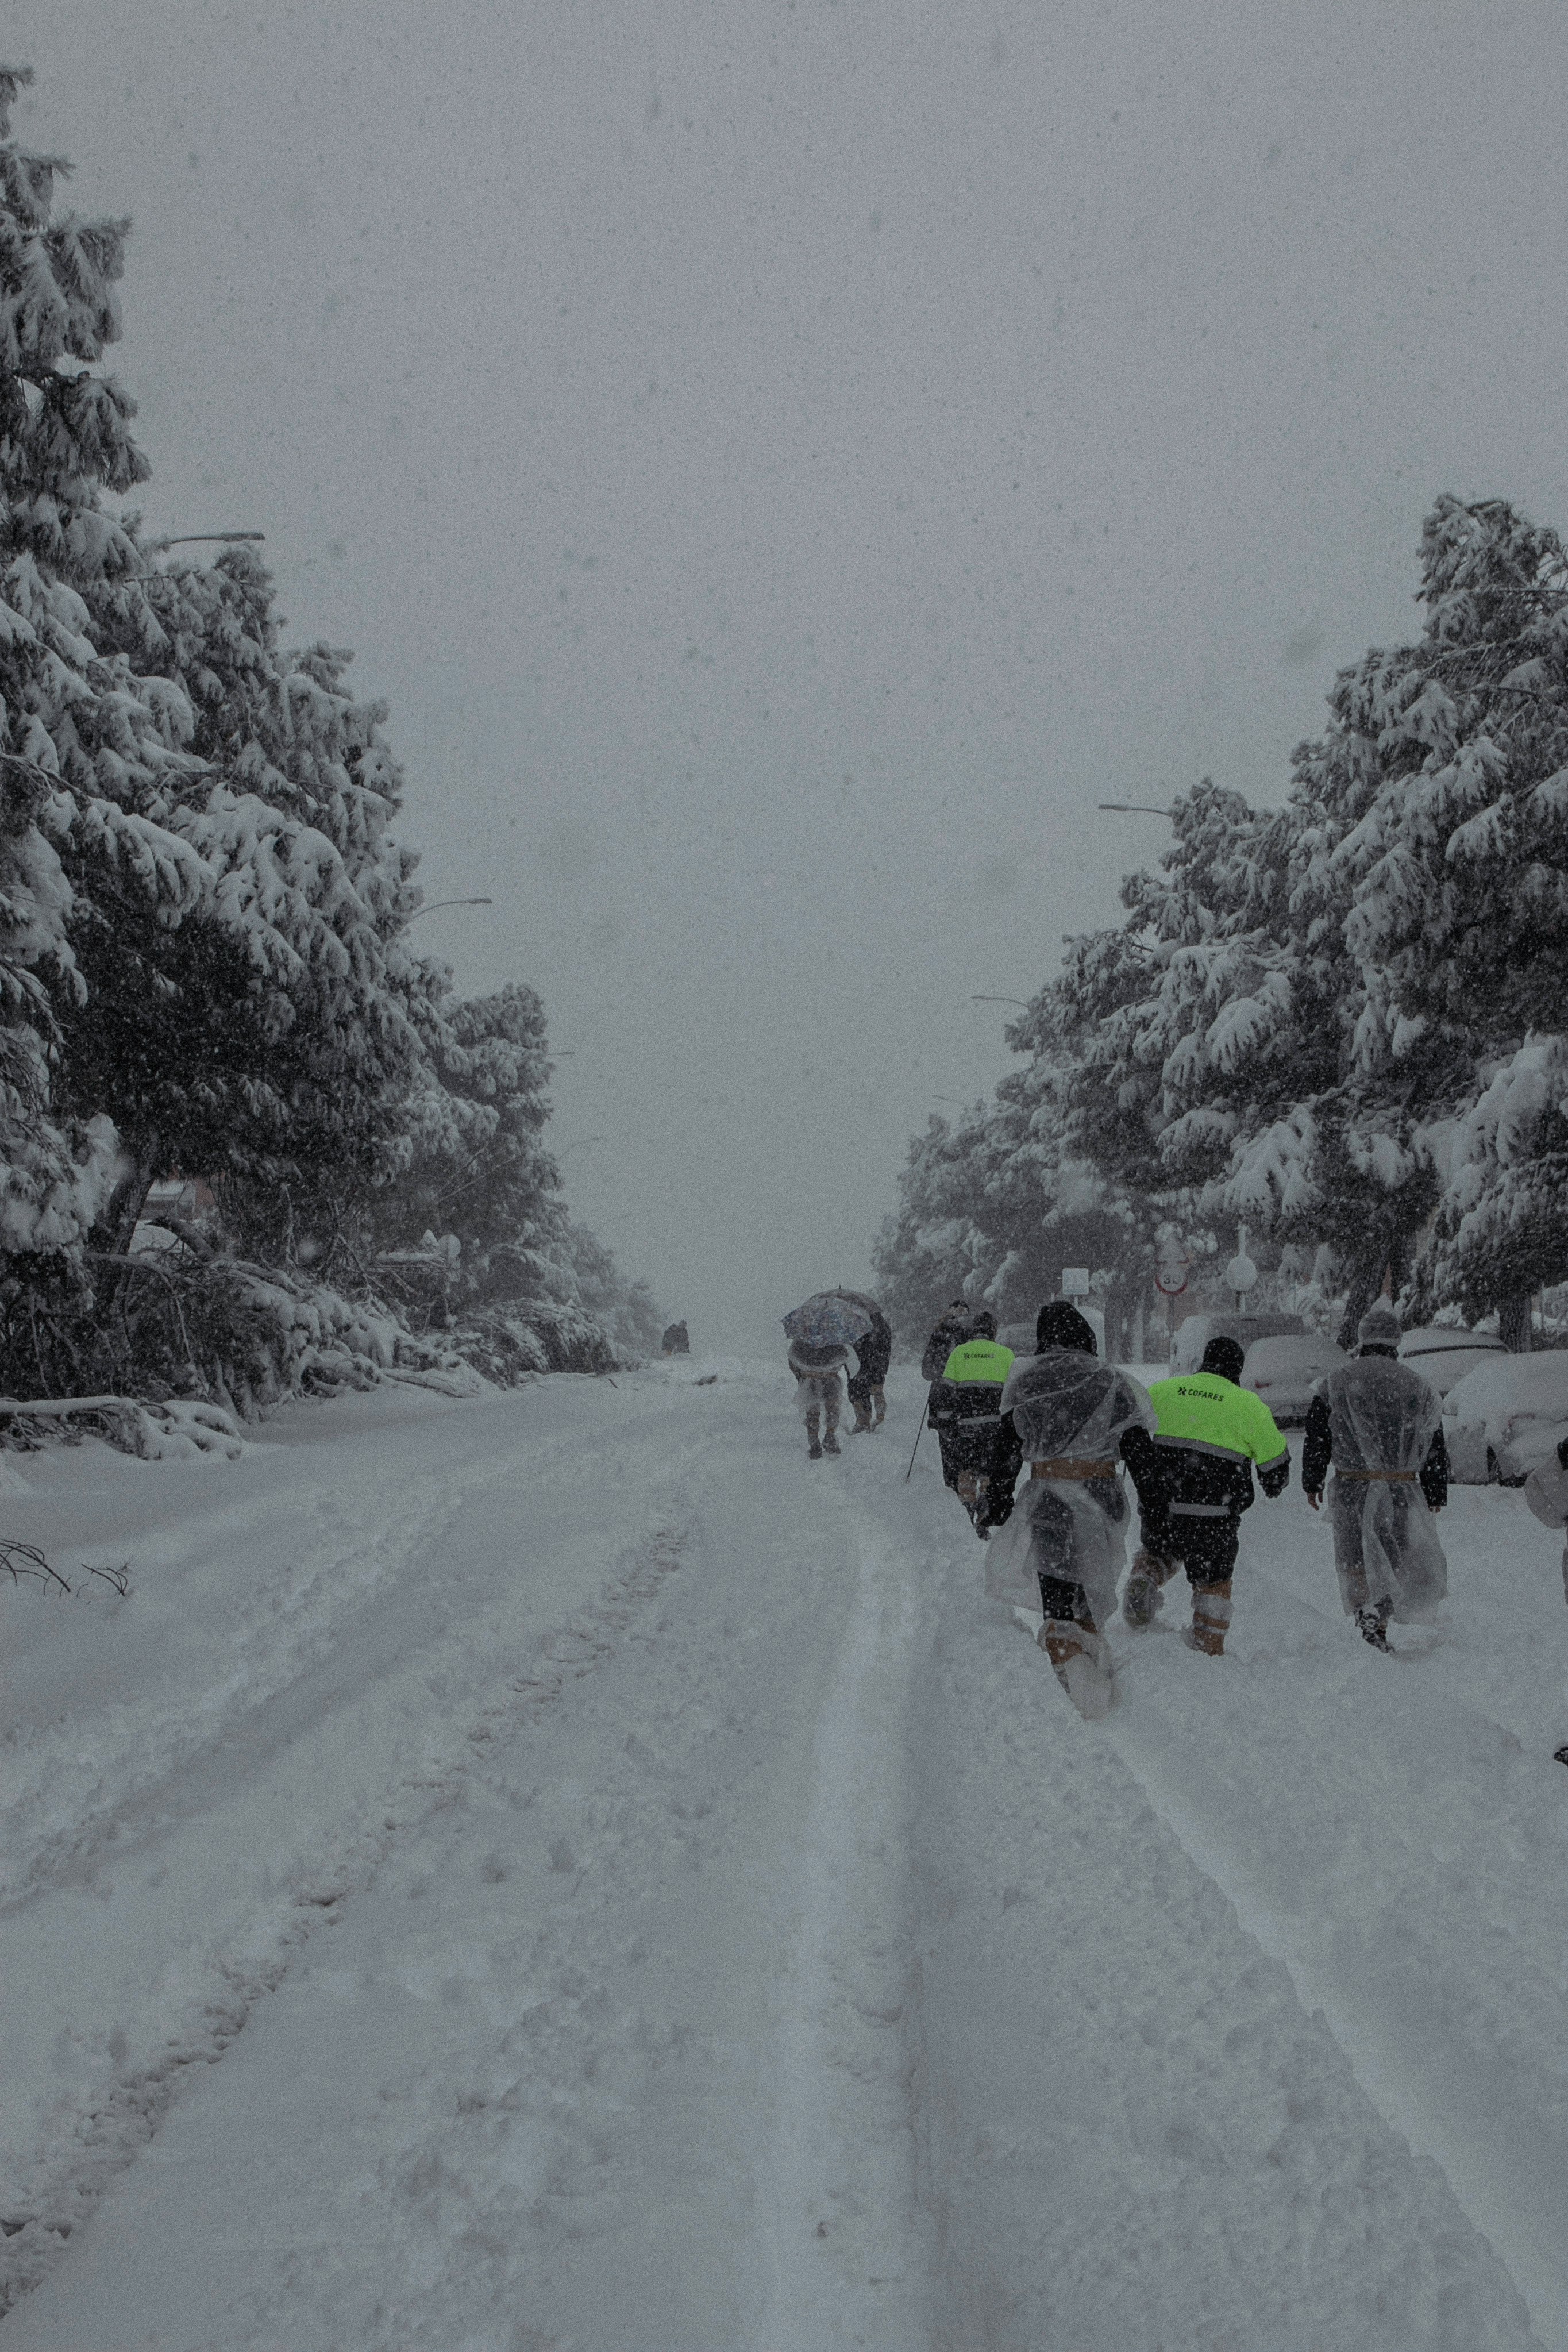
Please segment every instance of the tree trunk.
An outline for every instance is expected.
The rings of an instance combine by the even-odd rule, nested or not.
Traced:
[[[1380,1293],[1388,1262],[1387,1244],[1380,1241],[1375,1247],[1355,1261],[1353,1267],[1346,1304],[1337,1336],[1338,1345],[1348,1351],[1355,1349],[1360,1321]]]
[[[1530,1293],[1505,1298],[1499,1302],[1499,1332],[1503,1343],[1513,1352],[1530,1352],[1532,1347],[1532,1338]]]
[[[127,1146],[127,1156],[131,1164],[114,1186],[108,1202],[91,1234],[93,1246],[110,1255],[123,1255],[128,1251],[158,1169],[153,1152]]]

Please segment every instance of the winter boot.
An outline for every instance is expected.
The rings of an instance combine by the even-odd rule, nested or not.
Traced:
[[[886,1400],[883,1389],[879,1385],[872,1390],[873,1413],[872,1426],[873,1430],[879,1428],[886,1417]]]
[[[1125,1624],[1133,1631],[1145,1631],[1163,1608],[1163,1586],[1175,1571],[1176,1565],[1142,1548],[1135,1556],[1123,1598],[1122,1612]]]
[[[1079,1713],[1089,1720],[1100,1719],[1108,1712],[1113,1697],[1113,1671],[1108,1645],[1093,1627],[1074,1622],[1047,1618],[1036,1638],[1049,1657],[1059,1681]]]
[[[1190,1627],[1183,1631],[1182,1638],[1186,1645],[1206,1655],[1218,1657],[1224,1654],[1225,1636],[1232,1617],[1231,1583],[1229,1580],[1218,1584],[1195,1587],[1193,1597],[1193,1619]]]
[[[854,1405],[855,1418],[852,1428],[848,1433],[865,1433],[870,1432],[873,1425],[866,1407],[857,1401]]]
[[[822,1451],[820,1435],[821,1421],[820,1412],[813,1412],[807,1414],[805,1420],[808,1437],[808,1459],[817,1460],[821,1458]]]
[[[822,1450],[828,1456],[836,1457],[840,1454],[836,1422],[829,1420],[824,1433]]]
[[[1390,1611],[1390,1603],[1385,1600],[1356,1611],[1355,1622],[1362,1638],[1371,1645],[1386,1654],[1394,1654],[1385,1634]]]

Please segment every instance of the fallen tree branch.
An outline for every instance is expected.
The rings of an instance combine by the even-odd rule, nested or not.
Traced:
[[[0,1538],[0,1572],[10,1572],[16,1585],[24,1575],[32,1576],[72,1597],[85,1590],[79,1586],[74,1588],[50,1563],[38,1547],[15,1540]],[[85,1573],[104,1580],[121,1600],[131,1593],[129,1559],[115,1568],[82,1562]]]
[[[23,1575],[35,1576],[47,1585],[53,1583],[69,1596],[74,1589],[50,1564],[42,1551],[35,1546],[0,1538],[0,1572],[10,1572],[15,1585],[18,1584]]]

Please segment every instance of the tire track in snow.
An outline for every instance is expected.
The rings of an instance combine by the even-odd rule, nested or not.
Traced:
[[[53,2051],[39,2129],[0,2180],[0,2315],[48,2275],[106,2186],[152,2137],[187,2083],[224,2056],[259,2001],[278,1989],[313,1933],[373,1877],[402,1840],[454,1801],[487,1751],[618,1652],[628,1631],[683,1560],[695,1519],[690,1492],[706,1433],[666,1466],[643,1501],[644,1533],[624,1550],[597,1594],[538,1637],[537,1655],[516,1675],[515,1652],[492,1624],[476,1653],[491,1662],[488,1685],[453,1702],[451,1679],[476,1655],[475,1628],[451,1629],[443,1653],[425,1652],[333,1716],[325,1752],[309,1722],[266,1768],[244,1778],[224,1806],[224,1835],[199,1805],[172,1835],[153,1829],[151,1870],[138,1874],[129,1890],[82,1885],[41,1894],[0,1922],[7,1989],[5,2039],[11,2095],[19,2102],[27,2056]],[[292,1821],[304,1788],[330,1780],[347,1741],[356,1760],[339,1806],[297,1843],[285,1825],[286,1858],[279,1885],[269,1869],[246,1866],[277,1842],[280,1828]],[[95,1994],[92,1928],[99,1948],[130,1946],[143,1960],[152,2035],[127,2036],[126,1986],[117,1974]],[[181,1930],[215,1914],[217,1934],[193,1954],[175,1958]],[[86,1964],[62,1983],[61,1952],[86,1949]],[[172,1997],[179,2021],[156,2022]],[[495,1478],[473,1479],[467,1501]],[[104,1862],[124,1878],[122,1857]]]
[[[1395,1665],[1356,1649],[1337,1611],[1261,1563],[1248,1574],[1255,1606],[1239,1623],[1239,1644],[1195,1709],[1191,1664],[1164,1629],[1120,1647],[1128,1690],[1106,1731],[1155,1810],[1270,1955],[1287,1968],[1304,2008],[1322,2013],[1373,2104],[1443,2174],[1463,2210],[1509,2269],[1545,2343],[1568,2347],[1568,2259],[1562,2231],[1568,2168],[1568,2075],[1560,2054],[1563,1997],[1562,1801],[1548,1761],[1525,1756],[1516,1735],[1448,1684],[1421,1675],[1418,1653]]]
[[[858,1587],[816,1730],[810,1802],[800,1835],[798,1905],[782,1981],[775,2062],[781,2092],[763,2220],[768,2295],[756,2342],[759,2352],[843,2345],[881,2352],[915,2352],[930,2342],[925,2238],[917,2210],[910,1780],[907,1751],[911,1681],[928,1649],[927,1610],[887,1530],[852,1501]]]
[[[181,1466],[155,1465],[169,1504],[194,1506],[156,1538],[162,1552],[155,1570],[135,1577],[130,1601],[109,1604],[118,1618],[150,1608],[156,1577],[204,1561],[205,1580],[233,1583],[220,1653],[189,1652],[187,1668],[170,1686],[0,1737],[6,1796],[4,1849],[0,1849],[0,1915],[53,1881],[72,1875],[155,1812],[162,1791],[361,1635],[367,1613],[384,1611],[491,1489],[526,1478],[533,1494],[583,1482],[586,1468],[602,1482],[631,1437],[646,1444],[649,1423],[673,1421],[687,1451],[694,1442],[684,1412],[661,1395],[629,1423],[537,1434],[520,1421],[476,1456],[426,1482],[401,1461],[369,1483],[323,1479],[314,1454],[304,1456],[316,1475],[281,1498],[273,1482],[213,1506],[213,1484],[232,1475],[226,1465],[202,1465],[198,1489]],[[455,1451],[489,1435],[460,1412],[442,1419]],[[260,1478],[276,1472],[278,1448],[260,1441],[246,1468]]]

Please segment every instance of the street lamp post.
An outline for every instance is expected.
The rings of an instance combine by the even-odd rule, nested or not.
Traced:
[[[469,898],[456,898],[431,903],[416,909],[394,929],[398,930],[407,928],[413,921],[430,912],[451,907],[491,906],[494,902],[488,896]]]
[[[227,543],[243,541],[264,542],[266,534],[258,530],[226,530],[211,533],[187,534],[163,538],[145,542],[150,551],[161,551],[173,545],[204,542],[221,542]]]

